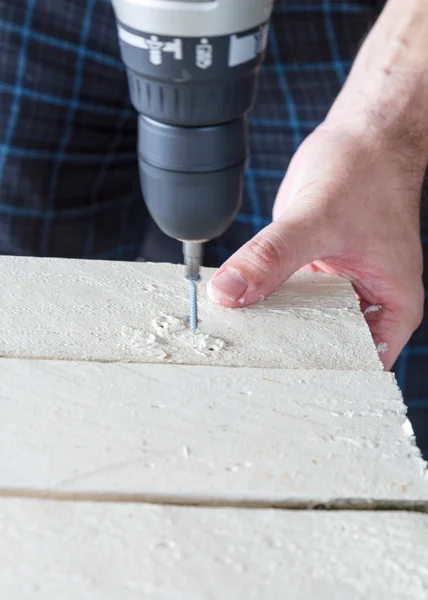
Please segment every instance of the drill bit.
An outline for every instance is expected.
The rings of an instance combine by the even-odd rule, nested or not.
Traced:
[[[189,290],[190,294],[189,298],[190,300],[190,310],[188,319],[192,332],[195,333],[197,329],[198,323],[198,315],[197,292],[197,284],[198,278],[189,278]]]
[[[197,290],[197,283],[200,278],[199,272],[202,256],[202,244],[198,242],[184,242],[183,246],[183,250],[186,266],[186,277],[189,281],[190,303],[190,312],[187,320],[193,333],[196,332],[198,325],[198,313]]]

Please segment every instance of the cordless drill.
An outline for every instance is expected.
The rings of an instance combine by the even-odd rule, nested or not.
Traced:
[[[182,242],[188,277],[195,280],[199,277],[203,243],[219,236],[229,228],[240,208],[244,173],[248,156],[248,134],[247,115],[254,103],[260,68],[267,42],[268,26],[274,0],[112,0],[116,18],[121,54],[127,70],[131,101],[139,114],[138,133],[138,151],[140,178],[144,198],[151,216],[164,233]]]

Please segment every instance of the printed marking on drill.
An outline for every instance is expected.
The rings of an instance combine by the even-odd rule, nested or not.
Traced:
[[[213,62],[213,46],[209,42],[208,38],[201,38],[200,43],[196,47],[196,66],[202,69],[207,69],[212,66]]]
[[[179,37],[168,41],[161,41],[155,34],[147,38],[139,35],[136,35],[118,26],[118,34],[120,39],[126,43],[135,47],[148,50],[149,54],[149,60],[154,66],[162,65],[163,59],[163,53],[172,53],[175,60],[183,60],[183,54],[182,41]]]
[[[266,49],[268,37],[268,24],[260,26],[259,30],[243,36],[234,35],[230,36],[229,55],[229,67],[233,67],[250,61],[254,59]]]

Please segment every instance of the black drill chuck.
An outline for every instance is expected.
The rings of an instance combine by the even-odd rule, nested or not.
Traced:
[[[219,236],[231,225],[240,207],[244,173],[247,155],[247,125],[244,117],[222,125],[195,128],[166,125],[140,115],[139,122],[139,164],[143,193],[149,210],[153,218],[164,233],[182,241],[207,241]]]

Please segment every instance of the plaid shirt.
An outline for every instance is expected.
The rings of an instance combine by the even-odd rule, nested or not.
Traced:
[[[148,260],[181,261],[181,249],[178,243],[163,236],[150,219],[141,198],[136,161],[136,116],[129,102],[126,76],[119,54],[115,25],[110,0],[0,0],[0,213],[0,254],[6,254],[135,260],[141,251]],[[277,0],[272,20],[267,58],[262,72],[257,105],[250,119],[252,152],[241,213],[229,231],[206,247],[206,265],[217,266],[270,221],[273,201],[290,159],[301,142],[323,119],[346,78],[359,46],[384,5],[384,0]],[[400,356],[396,370],[420,446],[428,458],[428,371],[425,367],[428,355],[428,317]],[[428,260],[428,214],[422,214],[424,257]]]

